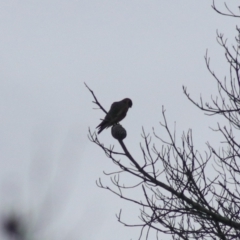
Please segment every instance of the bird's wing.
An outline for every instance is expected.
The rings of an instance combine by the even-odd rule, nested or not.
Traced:
[[[121,113],[122,106],[121,102],[115,102],[111,105],[110,109],[105,118],[105,120],[109,120],[108,121],[114,118],[119,114],[120,111]]]
[[[114,124],[122,120],[126,115],[126,113],[128,108],[127,108],[126,104],[123,103],[125,102],[120,101],[122,102],[114,102],[111,107],[109,112],[106,117],[107,118],[105,119],[109,121],[109,125],[110,125]]]
[[[107,127],[111,125],[109,124],[113,121],[111,120],[114,119],[118,114],[121,109],[121,104],[119,102],[115,102],[111,105],[110,109],[103,120],[97,127],[104,126],[106,127],[107,125]]]

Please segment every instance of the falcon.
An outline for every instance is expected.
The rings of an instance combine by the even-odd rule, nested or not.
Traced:
[[[104,129],[114,125],[118,123],[125,118],[126,115],[129,108],[132,107],[132,100],[128,98],[126,98],[122,100],[121,101],[112,103],[110,109],[103,120],[96,128],[98,128],[98,134],[100,134]]]

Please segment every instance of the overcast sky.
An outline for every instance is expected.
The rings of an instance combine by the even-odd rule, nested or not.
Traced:
[[[130,223],[138,223],[138,208],[97,187],[95,182],[100,176],[106,185],[113,186],[108,178],[102,172],[116,169],[114,165],[99,148],[87,139],[88,127],[93,131],[105,114],[99,110],[93,110],[92,96],[84,85],[84,81],[92,88],[103,106],[108,110],[112,102],[128,97],[132,99],[133,106],[122,123],[129,133],[125,143],[134,156],[141,156],[139,147],[142,126],[150,133],[153,126],[160,135],[166,138],[166,134],[159,124],[163,119],[161,114],[162,106],[167,110],[166,115],[172,130],[175,122],[179,139],[182,132],[191,127],[196,146],[206,150],[205,142],[217,142],[220,138],[209,129],[218,120],[207,117],[190,103],[183,94],[182,85],[188,86],[188,90],[195,99],[199,99],[200,93],[207,100],[217,92],[216,84],[206,69],[204,57],[207,48],[211,59],[211,64],[216,73],[223,77],[228,74],[228,66],[225,61],[223,49],[216,43],[216,29],[225,34],[231,44],[236,33],[235,29],[238,19],[222,17],[213,11],[209,0],[195,1],[190,0],[174,1],[163,1],[159,0],[147,1],[137,0],[110,1],[82,0],[54,1],[49,0],[33,1],[1,0],[0,5],[0,195],[0,218],[11,212],[19,214],[23,217],[29,232],[34,235],[34,239],[76,239],[93,240],[100,239],[109,240],[138,239],[139,229],[127,228],[118,223],[115,215],[122,207],[124,220]],[[99,138],[105,145],[118,144],[111,136],[110,129],[102,132]],[[217,1],[217,6],[224,11],[223,1]],[[237,11],[237,1],[231,1],[233,10]],[[130,178],[126,177],[123,181],[127,183]]]

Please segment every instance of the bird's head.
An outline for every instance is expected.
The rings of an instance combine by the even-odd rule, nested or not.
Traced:
[[[133,104],[131,99],[127,98],[125,98],[124,101],[130,109],[130,106],[131,108]]]

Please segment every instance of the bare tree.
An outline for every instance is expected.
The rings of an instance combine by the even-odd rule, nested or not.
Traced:
[[[230,68],[229,77],[222,79],[216,75],[210,66],[210,59],[206,53],[205,59],[207,68],[217,83],[218,89],[218,96],[211,98],[211,102],[205,102],[201,97],[199,102],[191,98],[185,86],[183,90],[188,99],[196,106],[210,116],[215,115],[223,116],[229,123],[229,127],[222,127],[219,123],[217,129],[212,129],[221,133],[224,139],[223,147],[217,150],[208,143],[208,151],[202,154],[195,149],[191,130],[183,134],[179,146],[176,140],[175,131],[169,128],[164,109],[162,109],[163,121],[162,125],[168,135],[167,140],[161,138],[155,131],[150,135],[145,133],[144,128],[142,133],[143,143],[140,147],[142,154],[142,159],[134,159],[121,138],[117,139],[123,151],[118,152],[112,147],[106,147],[99,140],[96,134],[89,129],[89,139],[100,147],[118,168],[120,171],[109,174],[114,187],[104,186],[100,179],[97,183],[99,187],[106,189],[120,197],[139,206],[140,211],[139,216],[141,222],[137,224],[129,224],[121,219],[121,210],[117,217],[118,221],[127,226],[141,227],[139,239],[143,237],[144,229],[147,240],[150,231],[156,231],[156,239],[159,232],[171,235],[173,239],[240,239],[240,151],[238,132],[240,128],[240,63],[239,59],[240,43],[240,30],[237,26],[237,34],[235,46],[229,48],[223,34],[217,33],[218,42],[225,52],[225,57]],[[142,190],[142,200],[127,197],[126,192],[128,188]],[[138,181],[133,187],[130,183],[122,182],[119,178],[125,173],[129,173]],[[234,17],[240,17],[231,11],[225,3],[226,12],[219,11],[213,1],[213,8],[218,14]],[[94,98],[94,103],[106,112],[97,99],[93,91],[89,88]],[[157,144],[151,142],[153,137],[159,142],[162,148],[158,149]],[[215,172],[215,176],[207,174],[210,168]]]

